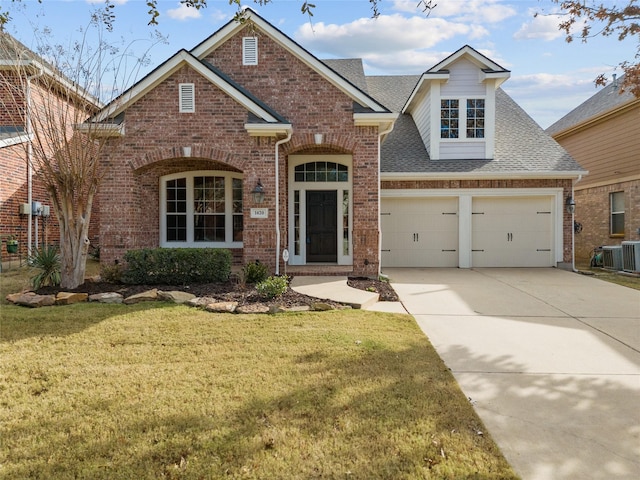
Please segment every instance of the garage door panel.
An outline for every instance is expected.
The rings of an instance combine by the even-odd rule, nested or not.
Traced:
[[[472,232],[472,265],[478,267],[545,267],[554,265],[553,248],[553,217],[552,213],[553,197],[481,197],[473,199]]]
[[[458,265],[458,200],[453,196],[443,198],[390,198],[382,199],[381,206],[382,248],[382,265],[402,267],[454,267]]]

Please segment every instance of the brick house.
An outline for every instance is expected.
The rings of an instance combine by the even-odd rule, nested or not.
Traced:
[[[640,241],[640,99],[635,97],[629,92],[620,92],[619,81],[614,81],[553,124],[546,131],[590,172],[575,185],[576,220],[582,228],[575,238],[576,260],[588,261],[594,247],[605,245],[619,245],[624,241]]]
[[[32,51],[5,32],[0,32],[0,179],[0,236],[3,241],[2,260],[13,260],[26,257],[29,252],[28,244],[32,248],[59,243],[59,228],[48,194],[35,167],[28,167],[35,164],[30,142],[35,140],[33,130],[28,126],[42,124],[49,119],[45,112],[45,105],[56,105],[60,102],[67,102],[69,97],[59,92],[77,90],[68,79],[56,72],[54,68]],[[15,254],[7,254],[4,245],[8,236],[15,236],[19,242],[19,251]],[[92,237],[97,235],[97,221],[93,222]],[[40,208],[27,208],[34,201]],[[71,109],[77,105],[70,101]],[[94,107],[86,116],[96,111]],[[74,133],[70,131],[66,134],[70,137]]]
[[[190,51],[179,51],[91,119],[103,123],[104,134],[111,136],[102,161],[110,168],[100,190],[101,262],[119,262],[127,250],[144,247],[207,247],[231,249],[238,265],[260,259],[274,272],[377,275],[384,266],[554,266],[571,263],[571,217],[563,207],[582,168],[498,87],[510,73],[467,45],[420,76],[366,77],[360,59],[321,61],[251,10],[247,10],[245,23],[230,22]],[[284,249],[290,254],[285,266],[282,255]]]

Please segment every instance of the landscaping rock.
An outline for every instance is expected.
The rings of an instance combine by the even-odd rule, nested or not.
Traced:
[[[286,309],[284,306],[280,305],[271,305],[269,308],[269,313],[274,314],[278,313],[282,313],[286,311]]]
[[[158,299],[158,290],[154,288],[154,289],[150,290],[128,297],[124,299],[123,303],[128,305],[133,304],[149,301],[154,301]]]
[[[235,313],[244,314],[256,314],[269,313],[270,309],[269,305],[261,304],[249,304],[240,306],[235,309]]]
[[[310,307],[306,305],[303,305],[299,306],[294,306],[283,309],[287,312],[307,312],[311,310],[311,307]]]
[[[211,303],[206,305],[205,309],[210,312],[217,313],[233,313],[238,305],[238,302],[217,302],[215,303]]]
[[[324,311],[333,310],[334,308],[333,306],[327,303],[321,302],[316,302],[312,304],[312,306],[313,310],[320,311]]]
[[[192,299],[185,302],[185,304],[192,307],[201,308],[205,308],[207,305],[212,304],[217,302],[218,300],[212,297],[197,297]]]
[[[116,292],[104,292],[106,293],[101,293],[90,295],[88,298],[89,302],[97,302],[107,304],[119,304],[123,303],[123,296]]]
[[[55,295],[39,295],[32,292],[26,292],[21,295],[14,303],[18,305],[34,308],[46,306],[51,306],[55,304]]]
[[[56,305],[69,305],[73,304],[87,301],[88,295],[87,293],[62,292],[59,292],[55,297],[55,301]]]
[[[182,304],[187,302],[192,299],[196,298],[195,295],[187,292],[179,291],[158,291],[158,300],[166,301],[178,304]]]
[[[5,297],[6,300],[11,303],[16,304],[18,299],[22,296],[29,292],[22,291],[17,293],[9,294]]]

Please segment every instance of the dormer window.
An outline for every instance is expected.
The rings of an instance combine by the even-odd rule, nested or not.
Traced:
[[[192,83],[180,83],[179,86],[179,113],[195,113],[195,85]]]
[[[485,139],[485,99],[469,98],[467,99],[441,99],[440,139]],[[460,103],[466,105],[466,109],[460,109]],[[460,125],[467,127],[460,129]]]
[[[258,65],[258,37],[243,37],[243,65]]]

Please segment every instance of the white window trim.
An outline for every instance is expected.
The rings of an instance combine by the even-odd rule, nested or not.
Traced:
[[[614,192],[610,192],[609,197],[610,206],[609,207],[609,235],[617,237],[624,236],[625,232],[624,226],[625,220],[625,213],[626,208],[624,191],[618,191]],[[613,223],[614,215],[622,215],[623,221],[623,228],[622,232],[613,232]],[[619,194],[622,196],[623,209],[618,211],[614,211],[614,195]]]
[[[306,265],[306,242],[301,241],[300,255],[295,255],[294,244],[294,190],[300,191],[300,210],[301,214],[300,235],[301,239],[306,238],[306,192],[314,190],[337,190],[337,219],[338,223],[337,236],[337,265],[353,265],[353,224],[354,220],[353,213],[353,161],[351,155],[289,155],[289,227],[288,231],[289,245],[289,265]],[[295,182],[295,166],[311,162],[322,162],[322,161],[338,163],[348,167],[348,182]],[[344,190],[349,192],[349,255],[344,255],[343,251],[342,222],[342,200]]]
[[[439,98],[438,107],[438,115],[441,115],[441,106],[440,101],[445,100],[459,100],[458,112],[459,114],[458,123],[458,128],[459,134],[458,138],[444,138],[440,137],[440,121],[437,125],[438,135],[439,140],[444,143],[467,142],[471,142],[486,143],[488,134],[487,121],[488,102],[486,95],[475,95],[471,96],[443,96]],[[481,99],[485,101],[485,108],[484,106],[485,117],[484,138],[468,138],[466,130],[467,112],[467,100],[475,100],[477,99]]]
[[[243,65],[258,65],[258,38],[254,36],[252,37],[243,37]]]
[[[191,83],[179,83],[179,113],[195,113],[195,84]]]
[[[163,176],[159,180],[160,196],[160,237],[159,241],[160,247],[177,248],[243,248],[243,242],[233,242],[233,198],[232,179],[244,180],[242,174],[229,171],[213,171],[189,171]],[[200,176],[216,176],[225,178],[225,242],[208,242],[194,241],[194,178]],[[166,182],[181,178],[186,178],[187,186],[187,241],[166,241]]]

